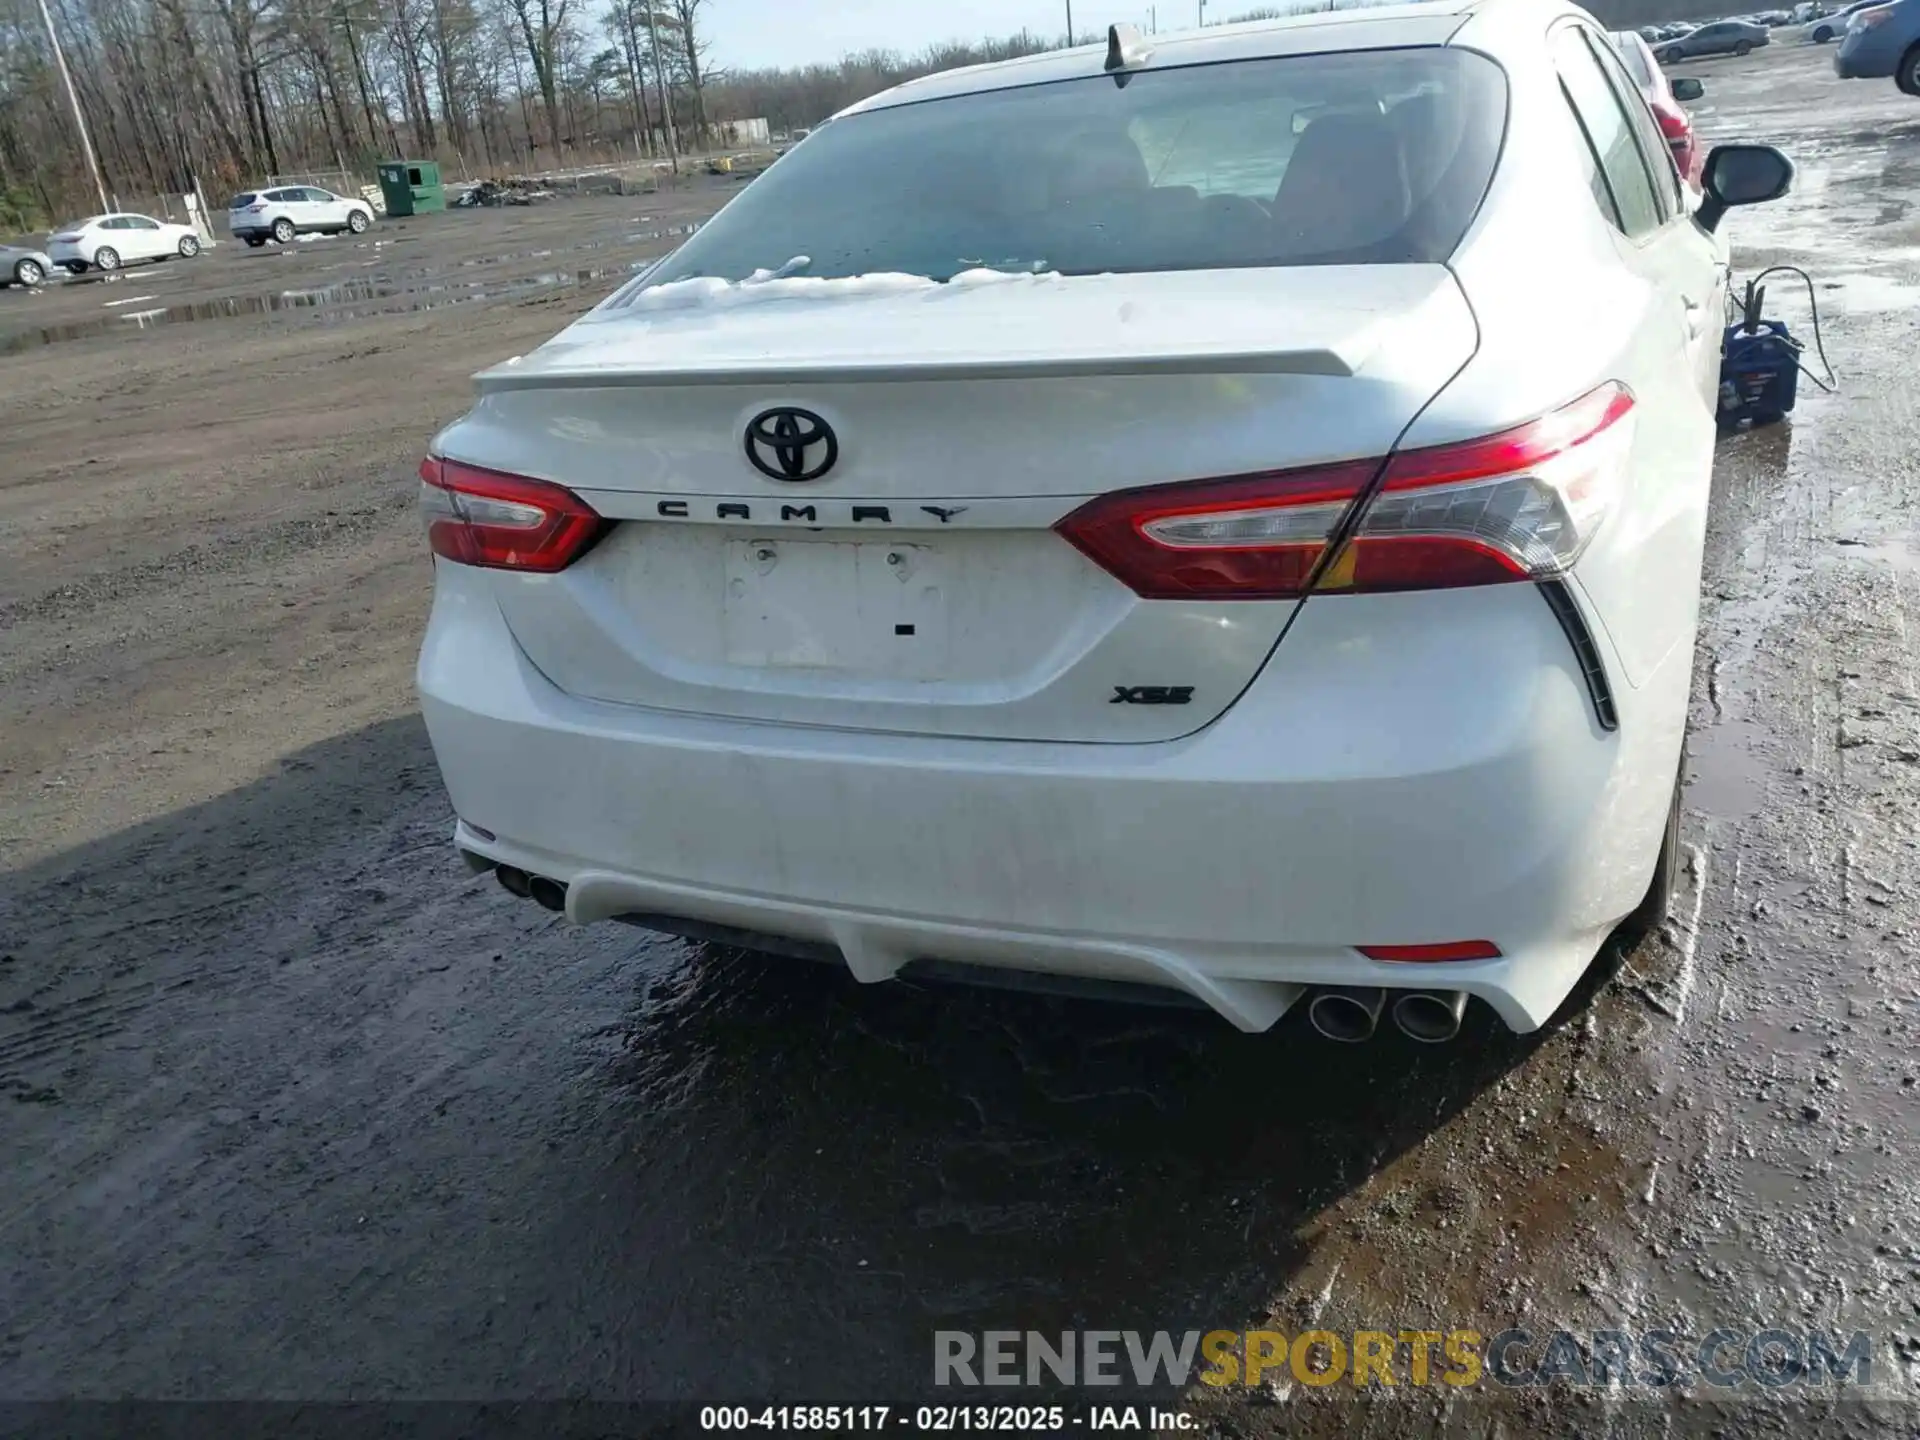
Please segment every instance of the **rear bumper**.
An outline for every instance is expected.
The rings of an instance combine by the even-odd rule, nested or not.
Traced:
[[[1889,32],[1891,27],[1885,25],[1868,29],[1847,31],[1834,57],[1835,74],[1840,78],[1880,79],[1893,77],[1908,42]]]
[[[1534,1029],[1550,1016],[1649,881],[1679,752],[1689,658],[1679,653],[1620,700],[1621,729],[1601,731],[1559,622],[1530,589],[1328,599],[1308,605],[1275,660],[1223,719],[1185,740],[1143,746],[937,740],[715,720],[577,700],[558,691],[524,658],[479,573],[442,562],[418,676],[424,716],[469,852],[566,883],[574,920],[652,913],[836,946],[860,980],[883,981],[912,960],[933,958],[1183,989],[1247,1031],[1269,1027],[1310,984],[1462,989],[1489,1002],[1512,1029]],[[1492,939],[1503,959],[1420,967],[1372,962],[1354,946]]]

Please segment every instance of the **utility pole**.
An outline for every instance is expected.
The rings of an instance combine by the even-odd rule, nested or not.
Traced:
[[[1204,13],[1206,0],[1198,0],[1198,4],[1197,25],[1203,28],[1205,23],[1204,18]]]
[[[103,212],[111,210],[100,169],[68,66],[56,32],[47,0],[39,0],[39,5],[54,55],[63,80],[83,149]]]
[[[1074,31],[1071,0],[1066,0],[1067,41],[1070,47],[1074,41]]]

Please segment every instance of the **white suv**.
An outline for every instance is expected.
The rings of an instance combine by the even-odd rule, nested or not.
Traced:
[[[257,192],[244,192],[234,196],[229,206],[229,229],[233,235],[256,248],[271,239],[283,244],[291,243],[299,233],[348,231],[361,235],[373,224],[374,212],[365,201],[343,197],[317,187],[290,186]]]

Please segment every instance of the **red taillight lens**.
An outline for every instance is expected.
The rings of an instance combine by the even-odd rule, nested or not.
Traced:
[[[607,522],[570,491],[552,483],[483,469],[431,456],[420,465],[421,503],[431,549],[437,555],[463,565],[552,574],[569,566],[606,532]]]
[[[1398,963],[1452,963],[1502,958],[1502,953],[1498,946],[1485,939],[1432,944],[1369,946],[1357,946],[1362,954],[1375,961]]]
[[[1315,590],[1365,592],[1463,587],[1541,578],[1564,572],[1578,557],[1610,508],[1630,447],[1632,398],[1624,386],[1610,383],[1549,414],[1512,430],[1472,441],[1308,469],[1118,492],[1091,501],[1057,523],[1059,533],[1144,598],[1270,599],[1298,597],[1318,569]],[[1352,537],[1331,565],[1319,563],[1341,519],[1384,465],[1383,482]]]
[[[1090,501],[1057,523],[1059,533],[1144,598],[1173,599],[1217,597],[1244,599],[1285,598],[1300,595],[1340,517],[1376,474],[1381,461],[1365,460],[1329,466],[1121,491]]]

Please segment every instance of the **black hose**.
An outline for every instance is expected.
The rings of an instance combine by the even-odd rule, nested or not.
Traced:
[[[1749,285],[1758,286],[1774,273],[1789,273],[1800,277],[1805,285],[1809,302],[1814,347],[1825,371],[1826,379],[1822,380],[1803,364],[1797,362],[1799,370],[1826,393],[1836,393],[1837,377],[1824,350],[1822,332],[1814,283],[1806,270],[1793,265],[1779,264],[1766,268],[1753,278]],[[1805,346],[1791,341],[1797,352],[1804,353]]]

